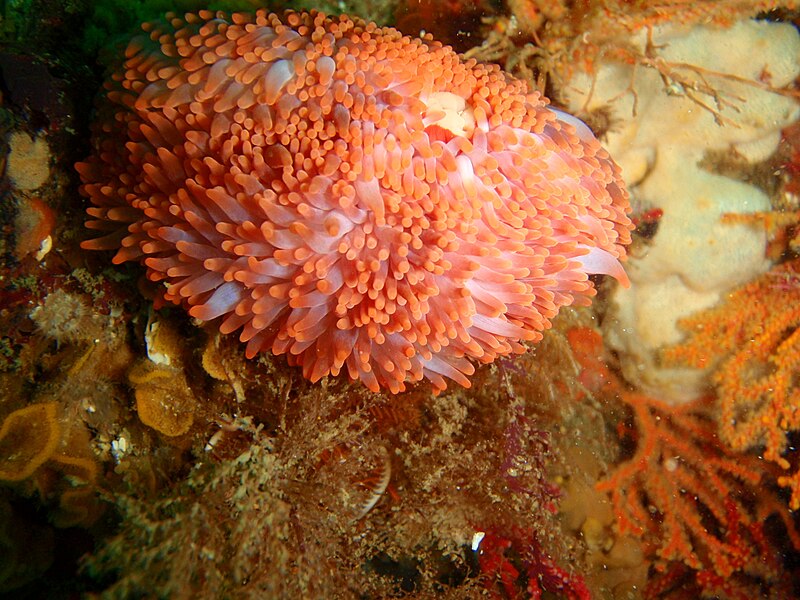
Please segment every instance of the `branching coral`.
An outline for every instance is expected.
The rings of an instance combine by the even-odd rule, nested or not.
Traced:
[[[655,544],[661,570],[671,561],[682,562],[697,572],[697,582],[727,581],[737,573],[775,583],[781,573],[780,556],[767,544],[763,527],[767,517],[774,512],[783,516],[794,544],[800,546],[800,537],[796,534],[790,517],[782,509],[779,499],[761,488],[763,464],[755,458],[735,454],[720,444],[715,435],[715,422],[708,417],[707,407],[700,403],[674,408],[642,395],[623,394],[624,400],[634,411],[639,440],[635,454],[600,485],[600,489],[610,492],[621,531],[644,536]],[[744,592],[746,585],[743,579],[739,584]],[[712,587],[704,593],[716,592]]]
[[[761,459],[732,450],[718,438],[716,416],[711,400],[701,400],[680,406],[671,406],[647,396],[628,390],[604,364],[601,338],[595,333],[597,359],[591,360],[584,351],[582,378],[602,397],[621,399],[633,412],[633,430],[623,422],[619,430],[622,438],[635,443],[634,453],[597,486],[610,494],[619,532],[640,536],[660,575],[650,580],[652,596],[661,597],[657,587],[672,588],[682,577],[681,590],[696,587],[698,593],[742,599],[764,586],[776,592],[786,584],[782,566],[782,547],[769,537],[765,523],[772,514],[781,520],[791,546],[800,549],[800,535],[787,508],[770,484],[774,479]],[[575,339],[587,347],[590,336],[584,333]]]
[[[680,325],[688,334],[688,338],[682,343],[666,349],[661,356],[669,363],[677,363],[697,368],[714,368],[712,379],[717,392],[719,407],[718,426],[722,441],[736,451],[764,448],[764,458],[776,463],[784,470],[793,466],[786,454],[788,434],[800,428],[800,389],[797,384],[797,373],[800,368],[800,261],[795,259],[775,267],[767,273],[730,293],[721,304],[693,315],[681,321]],[[791,507],[800,509],[800,473],[796,469],[791,474],[781,478],[781,483],[792,489]]]

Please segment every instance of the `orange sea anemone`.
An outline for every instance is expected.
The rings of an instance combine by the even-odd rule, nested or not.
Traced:
[[[218,320],[223,334],[239,330],[249,358],[265,350],[287,355],[311,381],[345,370],[374,390],[403,391],[406,383],[428,378],[437,390],[446,388],[446,377],[468,387],[474,364],[523,350],[521,340],[537,340],[561,306],[585,300],[595,292],[587,274],[604,273],[626,280],[619,262],[630,239],[627,195],[617,167],[583,123],[546,107],[546,100],[494,66],[462,60],[448,47],[343,16],[330,19],[318,13],[238,14],[205,11],[144,25],[145,34],[133,40],[107,87],[108,104],[98,112],[92,157],[77,166],[90,202],[88,226],[105,234],[84,244],[85,249],[117,249],[114,262],[141,261],[150,279],[163,282],[163,299],[186,307],[190,315],[204,321]]]

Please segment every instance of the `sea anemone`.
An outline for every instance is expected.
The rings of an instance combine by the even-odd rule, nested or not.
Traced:
[[[373,390],[403,391],[406,383],[428,378],[437,390],[446,388],[446,377],[468,387],[474,364],[524,350],[523,340],[537,340],[561,306],[587,301],[594,292],[589,273],[604,273],[626,280],[619,262],[630,239],[627,195],[617,167],[583,123],[546,106],[547,100],[495,66],[462,60],[448,47],[344,16],[329,18],[317,13],[237,14],[203,11],[142,26],[146,34],[133,39],[107,86],[107,104],[98,111],[92,157],[77,165],[90,206],[87,226],[104,234],[83,244],[89,250],[117,250],[114,262],[141,261],[150,280],[163,282],[163,300],[185,306],[191,316],[203,321],[217,320],[223,334],[239,330],[248,358],[267,350],[288,356],[312,382],[343,370]]]
[[[56,289],[45,297],[43,301],[30,312],[30,317],[44,336],[55,340],[59,343],[91,342],[103,336],[104,331],[108,332],[110,320],[93,311],[81,295],[60,289]]]

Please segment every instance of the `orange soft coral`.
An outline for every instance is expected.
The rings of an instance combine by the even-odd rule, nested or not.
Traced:
[[[788,470],[791,465],[784,454],[787,449],[787,434],[800,430],[800,388],[797,384],[797,373],[800,368],[800,258],[775,267],[762,276],[730,293],[723,303],[682,320],[681,325],[690,335],[685,342],[665,350],[663,357],[667,362],[699,367],[714,366],[713,380],[719,396],[719,430],[721,439],[733,449],[739,451],[764,447],[764,457]],[[791,475],[780,478],[781,484],[792,489],[791,508],[800,509],[800,471],[795,469]]]
[[[427,378],[440,390],[448,377],[468,387],[474,359],[484,363],[522,349],[521,340],[537,340],[559,308],[594,294],[589,273],[608,273],[625,280],[619,261],[630,238],[627,197],[618,169],[585,125],[570,116],[547,109],[545,100],[494,67],[461,60],[450,48],[346,17],[330,18],[314,13],[234,15],[204,11],[145,26],[147,34],[134,40],[107,90],[112,112],[97,122],[93,156],[77,166],[92,204],[88,226],[105,234],[84,244],[89,249],[117,249],[114,263],[137,259],[147,266],[150,279],[164,282],[163,297],[204,321],[219,319],[224,334],[239,330],[249,357],[266,350],[289,356],[312,381],[344,370],[374,390],[402,391],[407,383]]]
[[[789,548],[800,549],[800,535],[784,502],[769,483],[774,474],[759,457],[735,452],[719,439],[713,398],[703,398],[676,407],[630,390],[607,365],[607,357],[601,336],[590,328],[574,328],[566,334],[581,370],[579,380],[600,402],[620,400],[633,412],[633,423],[619,422],[618,430],[626,446],[635,441],[635,451],[596,486],[609,493],[619,534],[639,537],[658,574],[651,578],[644,597],[657,598],[666,597],[665,591],[677,586],[689,597],[752,598],[767,586],[780,598],[790,579],[781,567],[781,551]],[[777,520],[782,521],[786,536],[785,549],[769,535],[770,527],[779,527]],[[777,519],[767,528],[764,523],[773,516]]]

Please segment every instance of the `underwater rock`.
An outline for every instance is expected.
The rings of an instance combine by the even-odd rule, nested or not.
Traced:
[[[0,497],[0,594],[6,594],[25,585],[41,575],[50,567],[54,558],[54,538],[52,529],[36,522],[21,513],[6,498]]]

